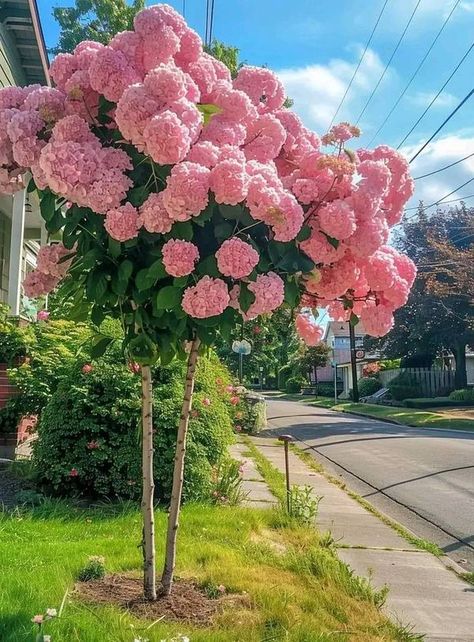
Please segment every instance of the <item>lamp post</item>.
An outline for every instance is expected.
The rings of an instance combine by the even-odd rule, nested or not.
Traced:
[[[291,497],[290,481],[289,474],[289,443],[293,441],[292,435],[280,435],[278,438],[279,441],[283,442],[284,446],[285,464],[286,489],[287,493],[287,508],[289,515],[291,511],[290,501]]]
[[[263,374],[264,370],[263,366],[260,366],[259,371],[260,369],[260,389],[262,392],[263,388]]]
[[[359,402],[359,397],[357,375],[357,364],[356,366],[357,358],[356,354],[355,333],[354,326],[349,320],[349,327],[350,349],[351,364],[352,378],[352,396],[355,403]]]

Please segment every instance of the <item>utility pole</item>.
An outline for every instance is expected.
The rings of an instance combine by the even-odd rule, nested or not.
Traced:
[[[356,354],[355,335],[354,325],[349,320],[350,353],[351,359],[352,383],[352,394],[354,402],[359,402],[359,396],[357,376]]]

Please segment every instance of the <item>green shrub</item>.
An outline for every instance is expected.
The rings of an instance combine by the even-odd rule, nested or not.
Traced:
[[[305,378],[295,376],[288,379],[286,383],[286,392],[292,394],[301,392],[301,389],[307,385],[307,382]]]
[[[474,402],[474,388],[463,389],[455,390],[449,394],[449,398],[454,401],[459,401]]]
[[[130,372],[126,366],[118,361],[112,363],[102,360],[94,364],[91,372],[84,374],[79,365],[73,366],[57,387],[41,416],[33,457],[39,479],[46,489],[61,495],[80,495],[90,497],[107,497],[138,498],[141,492],[140,451],[140,377]],[[213,468],[218,464],[232,439],[232,412],[229,397],[223,391],[223,386],[230,382],[226,369],[212,356],[200,359],[195,388],[195,416],[191,419],[185,469],[184,496],[186,500],[207,499],[211,494]],[[157,502],[167,502],[170,494],[176,435],[182,400],[185,364],[177,360],[167,367],[154,369],[155,489]],[[201,403],[204,398],[210,398],[210,407]]]
[[[389,391],[393,399],[400,401],[409,398],[415,398],[420,396],[421,388],[414,378],[410,376],[410,374],[406,372],[402,372],[389,383],[388,386]]]
[[[330,397],[334,397],[334,382],[322,382],[317,384],[317,395],[320,396]],[[338,383],[336,387],[338,395],[342,390],[342,385]]]
[[[78,580],[84,582],[91,581],[95,581],[101,579],[105,576],[106,572],[105,563],[105,559],[101,556],[91,556],[87,564],[79,571],[78,576]]]
[[[358,382],[359,397],[364,397],[369,396],[375,393],[382,388],[382,386],[379,379],[375,377],[362,377]]]

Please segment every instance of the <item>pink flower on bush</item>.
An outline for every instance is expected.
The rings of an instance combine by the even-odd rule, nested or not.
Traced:
[[[262,274],[258,275],[256,281],[248,284],[248,288],[255,296],[255,300],[251,305],[245,316],[246,319],[252,319],[260,315],[269,313],[280,307],[284,299],[284,283],[280,276],[273,272],[266,274]]]
[[[347,239],[356,230],[356,220],[354,211],[348,202],[344,200],[336,200],[319,209],[318,214],[319,223],[321,230],[330,236],[339,240]]]
[[[195,163],[185,161],[174,166],[167,180],[167,185],[162,194],[163,203],[171,219],[178,221],[185,221],[198,214],[208,205],[209,177],[210,173],[208,169]]]
[[[211,404],[211,400],[209,398],[205,398],[202,400],[202,404],[205,406],[210,406]]]
[[[40,310],[42,311],[38,311],[37,316],[37,321],[47,321],[49,318],[50,314],[51,313],[45,310]]]
[[[250,244],[243,241],[239,237],[234,237],[224,241],[222,245],[216,253],[217,264],[219,270],[223,275],[236,279],[240,279],[249,275],[259,262],[259,254]]]
[[[148,231],[152,233],[159,233],[163,234],[170,231],[174,221],[169,215],[163,203],[163,192],[151,193],[147,199],[140,208],[139,213],[139,226],[143,226]]]
[[[34,624],[42,624],[44,621],[44,617],[42,614],[38,614],[34,616],[33,617],[31,620]]]
[[[139,374],[141,370],[141,366],[136,362],[132,361],[129,361],[127,365],[128,365],[128,369],[134,374]]]
[[[146,141],[146,148],[148,153],[154,161],[162,165],[175,164],[183,160],[186,156],[190,148],[191,140],[188,129],[173,111],[167,110],[150,119],[144,129],[144,137]]]
[[[247,194],[249,178],[246,172],[245,164],[237,160],[227,159],[218,162],[211,171],[210,178],[210,187],[215,195],[216,202],[235,205],[244,200]]]
[[[99,442],[93,440],[87,443],[87,449],[90,450],[94,450],[99,448],[100,446]]]
[[[166,272],[172,276],[177,277],[185,276],[191,273],[194,269],[195,263],[199,258],[199,251],[196,245],[190,242],[182,240],[171,239],[165,243],[162,250],[163,254],[163,262]]]
[[[241,432],[242,430],[242,426],[240,425],[235,425],[234,428],[236,432]]]
[[[72,478],[78,477],[79,475],[79,473],[77,469],[76,468],[72,468],[69,473],[69,476]]]
[[[182,301],[183,310],[190,316],[197,318],[208,318],[222,313],[228,305],[230,300],[229,292],[226,284],[223,280],[210,277],[206,275],[194,286],[187,288],[184,293]]]
[[[297,332],[306,345],[310,346],[314,346],[320,343],[324,333],[324,329],[312,322],[307,314],[299,314],[296,318],[295,323]]]
[[[48,294],[55,289],[59,282],[59,278],[49,275],[47,275],[34,269],[32,272],[28,273],[23,282],[23,288],[26,296],[30,298],[36,298]]]
[[[82,371],[84,374],[88,374],[92,372],[93,370],[93,366],[89,364],[84,364],[82,368]]]
[[[38,253],[37,262],[37,270],[42,273],[53,277],[62,278],[66,273],[72,261],[72,258],[65,260],[65,257],[73,252],[64,247],[63,243],[54,243],[56,244],[46,245],[41,247]]]
[[[237,406],[240,401],[240,398],[237,396],[232,396],[230,400],[230,403],[235,406],[236,404]]]
[[[123,242],[137,237],[139,225],[137,209],[127,202],[125,205],[121,206],[116,209],[112,209],[107,212],[104,226],[111,237],[116,240]]]

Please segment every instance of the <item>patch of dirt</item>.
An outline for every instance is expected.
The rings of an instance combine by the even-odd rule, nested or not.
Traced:
[[[474,408],[466,407],[462,407],[458,408],[440,408],[432,409],[432,412],[443,415],[447,418],[466,419],[474,419]]]
[[[171,596],[161,596],[154,602],[145,601],[142,595],[143,591],[143,579],[128,575],[112,574],[100,580],[76,583],[76,592],[78,597],[92,603],[99,604],[113,604],[128,610],[138,617],[155,620],[161,617],[166,620],[181,621],[203,626],[211,624],[214,617],[217,613],[222,611],[223,607],[245,606],[246,596],[234,595],[224,595],[216,599],[209,598],[201,587],[195,582],[185,579],[175,579]]]

